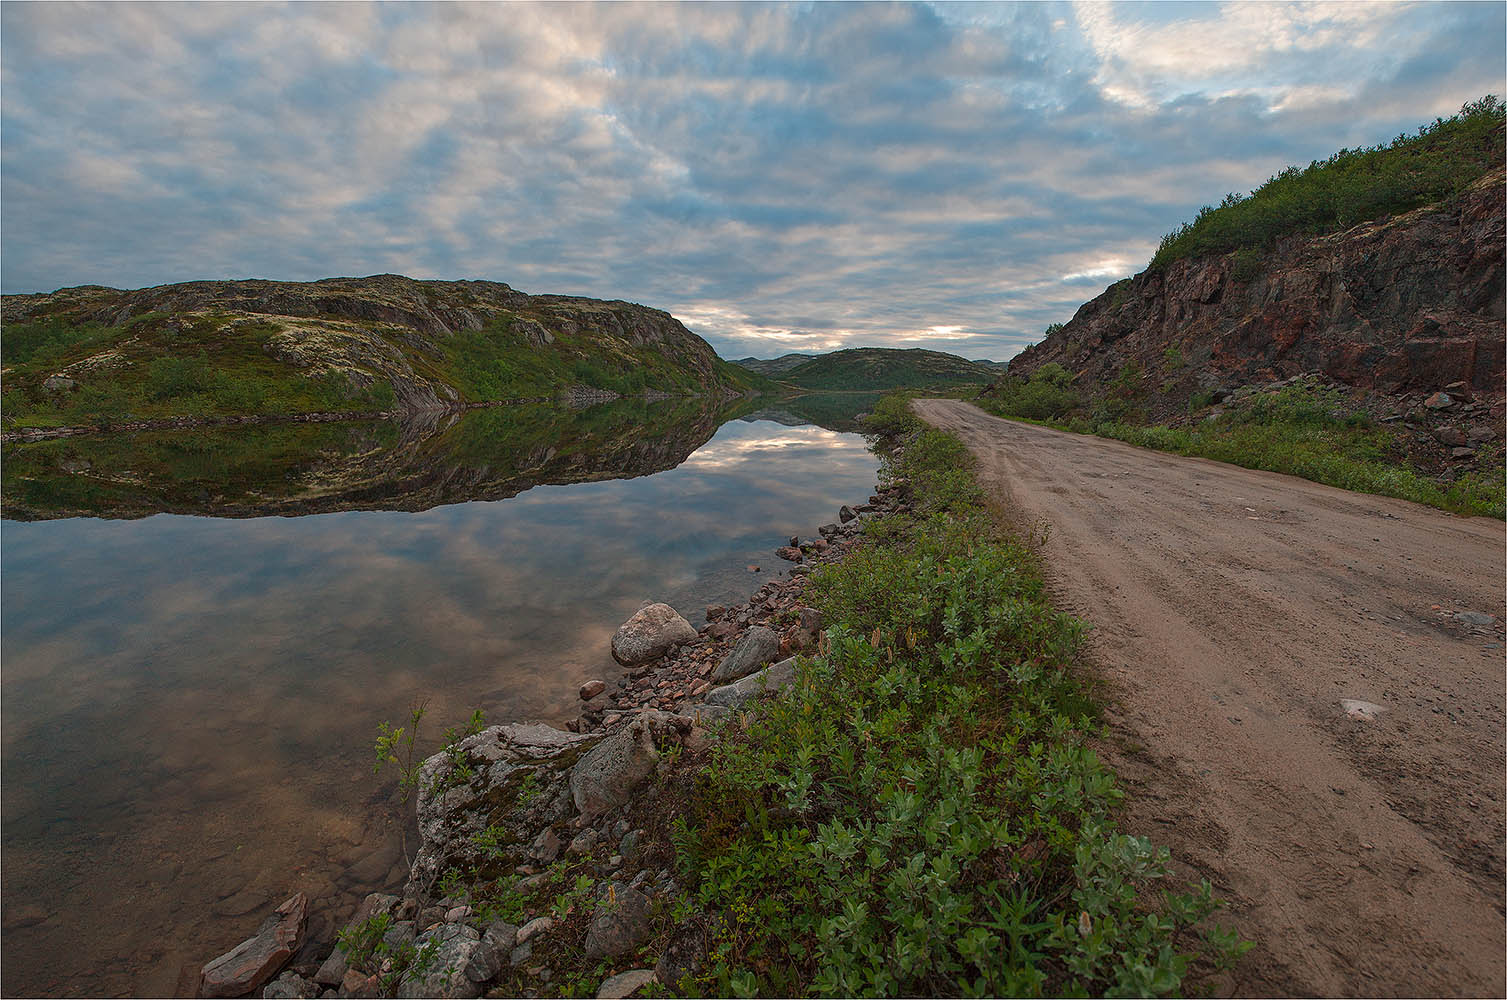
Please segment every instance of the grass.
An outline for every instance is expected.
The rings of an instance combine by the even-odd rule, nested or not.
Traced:
[[[910,484],[918,514],[871,522],[864,547],[815,575],[809,597],[830,623],[818,656],[800,660],[796,685],[716,744],[675,833],[680,869],[700,909],[718,915],[707,969],[699,982],[677,985],[717,995],[1142,995],[1179,991],[1195,953],[1228,962],[1244,947],[1215,928],[1204,937],[1192,929],[1215,908],[1206,885],[1192,895],[1155,890],[1165,874],[1166,853],[1114,829],[1113,814],[1122,793],[1085,738],[1097,729],[1094,704],[1074,672],[1084,625],[1049,606],[1032,546],[1000,532],[985,509],[966,448],[952,435],[921,430],[900,399],[877,405],[871,427],[911,438],[887,475]]]
[[[1242,250],[1235,267],[1244,281],[1259,273],[1259,258],[1248,251],[1266,249],[1283,236],[1295,234],[1320,235],[1383,216],[1404,212],[1454,196],[1479,179],[1485,171],[1501,166],[1504,156],[1504,105],[1491,95],[1464,106],[1459,114],[1422,126],[1415,135],[1402,134],[1388,144],[1342,151],[1302,169],[1292,166],[1269,179],[1248,196],[1230,193],[1218,207],[1204,206],[1194,221],[1165,236],[1147,268],[1155,272],[1178,260]]]
[[[1217,460],[1245,467],[1287,474],[1349,490],[1398,498],[1457,513],[1502,518],[1507,514],[1501,443],[1481,448],[1476,469],[1447,484],[1408,462],[1405,431],[1378,424],[1365,414],[1351,409],[1340,390],[1302,381],[1270,393],[1259,394],[1208,421],[1188,427],[1144,426],[1122,418],[1132,407],[1116,406],[1112,393],[1085,418],[1081,408],[1063,407],[1044,412],[1026,411],[1011,394],[974,400],[980,407],[996,415],[1032,421],[1070,431],[1095,434],[1162,451]]]

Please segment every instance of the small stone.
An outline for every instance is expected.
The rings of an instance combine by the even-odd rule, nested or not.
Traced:
[[[799,536],[794,535],[789,537],[788,545],[792,547],[799,547],[801,543],[800,542]]]
[[[839,509],[839,521],[845,524],[853,520],[858,516],[856,511],[850,506],[844,505]]]
[[[1445,392],[1436,392],[1425,400],[1423,405],[1428,408],[1437,410],[1446,409],[1454,404],[1454,400]]]
[[[1457,447],[1451,449],[1451,457],[1455,459],[1468,458],[1475,455],[1475,449],[1463,446]]]
[[[579,690],[579,698],[583,701],[589,701],[601,694],[605,691],[606,687],[605,683],[599,679],[593,679],[582,684]]]
[[[471,916],[473,912],[472,906],[464,905],[458,905],[448,910],[445,915],[445,921],[448,923],[455,923],[463,921]]]
[[[599,834],[595,829],[588,827],[572,839],[566,850],[567,856],[580,857],[590,856],[594,851],[600,838]]]
[[[555,921],[549,917],[539,917],[525,923],[517,932],[515,943],[519,946],[525,945],[532,939],[551,930],[555,925]]]
[[[799,548],[791,546],[776,548],[775,553],[779,558],[787,561],[798,562],[803,558]]]
[[[657,981],[655,971],[640,969],[619,973],[603,981],[596,994],[597,1000],[622,1000],[632,995],[646,985]]]
[[[756,573],[760,572],[760,566],[751,564],[746,567],[747,571],[752,573]]]
[[[562,844],[552,827],[544,830],[536,837],[532,844],[531,856],[546,864],[553,862],[559,854]]]
[[[320,991],[317,985],[291,971],[287,971],[265,987],[262,993],[263,1000],[301,1000],[317,997]]]
[[[524,943],[517,946],[511,951],[509,961],[511,966],[516,968],[529,960],[532,954],[532,944],[528,943]]]
[[[708,605],[705,610],[705,620],[709,622],[713,621],[723,616],[726,612],[726,608],[721,605]]]
[[[1471,611],[1455,612],[1454,617],[1458,620],[1471,625],[1486,626],[1493,624],[1496,619],[1491,615],[1479,612]]]

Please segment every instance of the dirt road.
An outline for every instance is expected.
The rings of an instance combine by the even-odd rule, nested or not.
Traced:
[[[1049,522],[1048,573],[1059,605],[1091,622],[1090,667],[1104,680],[1111,736],[1106,748],[1130,795],[1129,828],[1167,846],[1184,872],[1204,874],[1229,904],[1228,920],[1259,944],[1224,989],[1259,995],[1504,995],[1504,545],[1504,525],[1289,478],[996,419],[958,400],[917,401],[920,416],[961,436],[979,460],[982,482],[1023,525]],[[1494,615],[1490,624],[1471,624],[1470,612]]]

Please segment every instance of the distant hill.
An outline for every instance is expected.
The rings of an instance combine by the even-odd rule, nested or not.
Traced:
[[[773,378],[778,376],[807,361],[814,359],[818,355],[800,354],[788,354],[774,359],[762,360],[751,357],[731,362],[750,371]]]
[[[995,376],[992,369],[951,354],[921,349],[853,348],[816,356],[790,355],[767,361],[755,361],[757,371],[799,388],[827,390],[876,390],[900,388],[934,388],[952,385],[987,383]],[[735,363],[747,367],[746,361]]]
[[[768,380],[717,357],[709,345],[666,312],[626,302],[523,293],[501,283],[481,281],[419,281],[395,274],[308,282],[200,281],[129,291],[93,286],[3,297],[4,422],[6,429],[110,424],[180,418],[360,412],[417,412],[460,408],[469,404],[585,393],[604,398],[650,394],[728,396],[774,387]]]

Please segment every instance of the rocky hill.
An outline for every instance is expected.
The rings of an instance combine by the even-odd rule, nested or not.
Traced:
[[[91,286],[3,298],[4,419],[7,429],[99,423],[194,415],[335,412],[423,412],[507,399],[548,397],[571,391],[610,396],[652,394],[729,396],[749,392],[763,380],[716,357],[710,346],[666,312],[631,303],[552,295],[529,295],[501,283],[478,281],[418,281],[394,274],[299,283],[264,281],[198,281],[130,291]]]
[[[1334,382],[1395,397],[1429,395],[1450,385],[1501,404],[1504,378],[1504,174],[1500,168],[1487,173],[1461,197],[1322,237],[1289,236],[1259,259],[1236,252],[1175,261],[1159,272],[1150,270],[1116,284],[1080,308],[1071,321],[1011,361],[1011,376],[1029,375],[1052,361],[1067,369],[1081,390],[1112,382],[1128,372],[1164,387],[1163,397],[1175,407],[1195,393],[1277,381],[1303,373],[1320,373]]]
[[[879,390],[901,388],[938,388],[950,385],[987,383],[995,375],[990,369],[952,354],[920,349],[853,348],[816,356],[790,355],[767,361],[744,360],[736,363],[796,387],[817,390]]]

